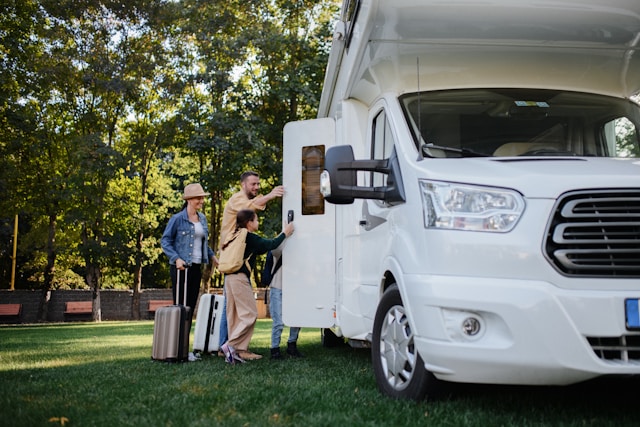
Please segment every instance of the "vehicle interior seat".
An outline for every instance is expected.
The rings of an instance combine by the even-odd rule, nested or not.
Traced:
[[[546,150],[559,151],[562,149],[556,145],[558,144],[548,143],[532,142],[512,142],[501,145],[494,151],[493,156],[502,157],[519,156],[531,151],[540,150]]]

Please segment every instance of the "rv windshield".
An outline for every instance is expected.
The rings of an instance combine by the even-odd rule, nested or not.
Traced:
[[[640,157],[640,148],[638,142],[638,129],[640,125],[640,107],[635,102],[598,95],[550,90],[498,89],[475,89],[414,93],[402,95],[400,102],[417,146],[425,156],[433,157],[522,156],[586,156],[609,157]]]

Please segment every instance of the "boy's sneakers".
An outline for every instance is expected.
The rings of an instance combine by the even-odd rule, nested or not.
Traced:
[[[197,353],[189,352],[188,356],[188,360],[189,362],[193,362],[201,360],[200,355],[201,354]]]
[[[275,347],[270,349],[271,355],[271,360],[282,360],[283,358],[279,347]]]
[[[301,358],[305,356],[297,349],[297,347],[296,342],[289,342],[288,345],[286,352],[289,356],[296,358]]]

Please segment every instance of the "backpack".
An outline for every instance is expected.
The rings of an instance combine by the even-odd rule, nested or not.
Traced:
[[[221,273],[230,274],[238,272],[244,263],[250,271],[251,269],[248,262],[251,255],[246,259],[243,258],[246,246],[246,238],[248,231],[246,228],[240,228],[233,233],[226,241],[222,247],[219,259],[218,269]]]
[[[280,256],[274,268],[273,261],[273,255],[270,250],[267,254],[263,271],[261,277],[261,284],[265,287],[269,286],[272,281],[273,277],[278,270],[282,264],[282,256]]]

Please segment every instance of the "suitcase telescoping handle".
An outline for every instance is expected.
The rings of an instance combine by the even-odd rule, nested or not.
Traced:
[[[184,272],[185,272],[184,276],[183,293],[183,305],[187,306],[186,305],[187,289],[187,278],[188,268],[185,268]],[[180,273],[180,269],[176,269],[176,302],[175,300],[176,305],[179,305],[179,295],[180,277],[179,279]]]

